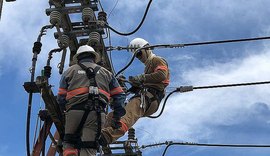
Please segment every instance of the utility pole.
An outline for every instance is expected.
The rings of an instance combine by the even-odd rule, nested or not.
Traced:
[[[54,38],[57,40],[59,48],[51,50],[48,55],[47,65],[45,66],[43,75],[37,77],[35,81],[27,82],[24,83],[24,88],[29,94],[40,93],[44,102],[46,109],[39,112],[39,117],[43,122],[42,129],[39,131],[38,138],[35,142],[33,149],[30,152],[29,130],[27,130],[27,149],[28,155],[36,156],[45,155],[46,146],[45,148],[47,138],[51,140],[51,144],[47,153],[47,155],[53,156],[57,154],[57,153],[62,154],[62,142],[64,134],[64,116],[56,100],[48,80],[51,75],[51,68],[50,63],[53,53],[62,51],[62,58],[59,64],[59,74],[62,74],[65,62],[65,58],[68,51],[70,56],[69,65],[74,63],[72,59],[80,45],[89,45],[94,48],[96,52],[100,53],[101,59],[98,64],[110,71],[113,71],[112,66],[107,53],[103,39],[105,39],[109,37],[108,31],[106,27],[107,19],[107,15],[103,10],[98,8],[99,0],[49,0],[50,7],[44,11],[50,18],[50,25],[43,26],[40,32],[41,32],[38,38],[38,44],[35,42],[33,49],[41,50],[41,36],[45,34],[45,29],[50,29],[55,28]],[[135,137],[135,131],[133,129],[129,131],[129,140],[114,142],[112,147],[104,148],[104,156],[114,156],[118,155],[125,156],[142,156],[141,152],[138,147],[137,140]],[[54,124],[56,130],[55,135],[51,134],[51,129]],[[77,17],[76,21],[71,18],[72,15]],[[29,109],[31,113],[31,103],[29,101]],[[37,56],[31,61],[37,61]],[[30,125],[30,117],[28,119],[28,125]],[[33,67],[33,73],[35,73],[35,68]],[[95,12],[98,12],[96,17]],[[34,46],[40,45],[37,47]]]
[[[3,0],[0,0],[0,21],[1,19],[2,12],[3,4]],[[13,2],[17,0],[15,0],[6,0],[6,2]]]

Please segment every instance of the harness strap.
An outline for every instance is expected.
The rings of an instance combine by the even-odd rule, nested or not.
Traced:
[[[158,90],[152,88],[148,88],[147,91],[151,93],[158,102],[159,104],[164,97],[164,93],[162,91],[158,91]]]
[[[97,145],[99,145],[98,141],[100,137],[101,133],[101,110],[99,109],[100,110],[96,110],[97,116],[97,133],[95,139]]]
[[[85,141],[80,143],[80,148],[92,148],[97,149],[98,145],[96,141]]]
[[[99,146],[98,141],[99,136],[100,138],[101,124],[101,109],[99,103],[99,96],[98,91],[94,91],[94,92],[89,93],[88,98],[89,99],[85,105],[84,111],[85,111],[79,124],[74,134],[66,135],[68,136],[64,139],[76,145],[78,149],[83,148],[91,148],[98,149]],[[94,109],[97,113],[97,133],[95,139],[95,141],[92,141],[82,142],[80,137],[81,135],[81,131],[83,127],[90,112],[93,111]],[[95,80],[95,76],[98,71],[101,67],[100,66],[96,66],[94,69],[90,67],[89,68],[84,65],[80,63],[77,64],[85,71],[90,82],[90,87],[94,88],[96,87],[97,89],[97,85]],[[78,140],[74,142],[74,138]]]

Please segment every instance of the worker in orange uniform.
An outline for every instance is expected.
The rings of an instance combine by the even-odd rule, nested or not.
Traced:
[[[119,129],[121,126],[120,119],[125,113],[123,106],[126,97],[116,78],[106,69],[96,64],[99,59],[99,54],[91,47],[87,45],[79,47],[73,58],[76,63],[70,67],[64,72],[60,81],[60,85],[57,99],[60,107],[65,109],[65,132],[63,146],[63,156],[96,156],[97,149],[99,148],[98,140],[100,136],[101,130],[104,125],[105,119],[105,108],[108,104],[111,97],[113,100],[111,107],[114,111],[112,117],[112,125],[113,129]]]
[[[129,81],[132,85],[130,91],[134,92],[135,94],[130,100],[125,107],[126,113],[121,119],[122,127],[119,129],[112,129],[111,124],[113,113],[109,113],[106,120],[105,127],[102,131],[100,142],[101,145],[105,146],[115,141],[119,138],[124,135],[126,131],[134,125],[139,118],[144,117],[151,115],[157,111],[160,103],[163,98],[164,98],[165,94],[165,88],[169,85],[169,81],[170,75],[168,65],[164,58],[162,58],[153,54],[152,50],[148,49],[143,49],[137,52],[136,56],[145,66],[144,73],[140,75],[134,76],[129,76]],[[150,45],[147,41],[141,38],[136,38],[131,41],[129,46],[134,49],[138,49]],[[135,50],[131,51],[134,53]]]

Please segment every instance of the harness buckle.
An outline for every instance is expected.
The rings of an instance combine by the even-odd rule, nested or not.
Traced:
[[[89,94],[98,95],[99,93],[98,87],[90,86],[89,87]]]

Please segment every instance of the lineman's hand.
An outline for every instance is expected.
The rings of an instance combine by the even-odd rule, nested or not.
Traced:
[[[145,77],[143,74],[141,75],[136,76],[132,77],[134,76],[129,76],[129,80],[133,86],[138,86],[142,85],[143,81],[144,82]]]
[[[112,118],[111,127],[114,129],[118,129],[122,127],[122,123],[120,122],[120,118],[116,119],[117,118]]]
[[[140,93],[139,92],[142,88],[137,86],[133,86],[126,91],[134,94]]]

